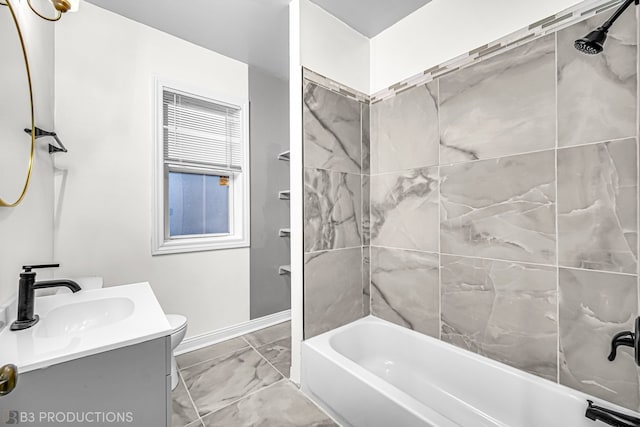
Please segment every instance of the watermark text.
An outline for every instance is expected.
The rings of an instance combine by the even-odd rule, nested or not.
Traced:
[[[68,411],[15,411],[9,410],[4,413],[0,421],[6,425],[34,424],[41,423],[47,425],[53,425],[57,424],[61,425],[78,424],[114,424],[133,423],[134,419],[133,412],[99,411],[84,411],[80,412]]]

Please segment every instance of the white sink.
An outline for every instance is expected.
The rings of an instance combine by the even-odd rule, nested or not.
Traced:
[[[0,366],[9,363],[15,364],[22,374],[38,369],[162,337],[169,339],[172,329],[149,284],[145,282],[77,292],[38,297],[35,301],[35,313],[40,316],[39,322],[31,328],[19,331],[11,331],[9,327],[0,328]]]
[[[131,299],[124,297],[113,297],[57,306],[42,317],[36,327],[35,336],[48,338],[53,337],[76,335],[91,330],[111,325],[127,318],[133,314],[135,305]]]

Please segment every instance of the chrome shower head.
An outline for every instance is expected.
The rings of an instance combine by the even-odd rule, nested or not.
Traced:
[[[604,47],[604,43],[607,37],[607,29],[603,27],[600,27],[593,31],[592,31],[584,37],[575,41],[574,47],[581,52],[587,54],[597,54],[603,51]]]

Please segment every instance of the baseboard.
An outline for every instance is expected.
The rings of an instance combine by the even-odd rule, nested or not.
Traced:
[[[221,329],[208,333],[192,337],[186,339],[175,349],[174,354],[178,355],[192,351],[233,338],[261,329],[291,320],[291,309],[266,316]]]

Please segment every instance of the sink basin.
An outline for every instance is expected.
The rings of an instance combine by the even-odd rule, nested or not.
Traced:
[[[36,336],[45,338],[79,334],[94,329],[114,324],[125,319],[133,314],[135,305],[131,299],[124,297],[113,297],[68,304],[56,307],[41,318],[39,323],[35,332]]]
[[[38,297],[35,302],[35,313],[40,315],[40,321],[33,327],[19,331],[11,331],[9,327],[0,328],[0,366],[10,363],[14,364],[24,373],[97,354],[138,344],[162,337],[169,339],[172,329],[148,282],[142,282],[77,292]]]

